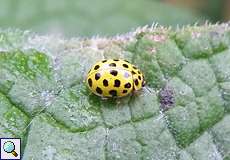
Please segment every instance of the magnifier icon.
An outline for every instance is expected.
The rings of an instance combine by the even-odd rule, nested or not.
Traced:
[[[4,143],[3,148],[5,152],[10,153],[14,156],[17,157],[18,155],[15,150],[15,146],[13,142],[9,141],[8,141]]]

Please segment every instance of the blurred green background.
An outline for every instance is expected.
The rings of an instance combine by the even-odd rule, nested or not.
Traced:
[[[229,20],[230,16],[230,0],[147,0],[0,0],[0,28],[19,28],[25,30],[31,30],[43,34],[60,34],[66,37],[87,36],[99,35],[103,36],[107,36],[119,34],[127,32],[137,27],[156,22],[162,25],[175,27],[178,25],[194,24],[196,22],[202,24],[207,20],[214,23],[217,22],[224,22]]]

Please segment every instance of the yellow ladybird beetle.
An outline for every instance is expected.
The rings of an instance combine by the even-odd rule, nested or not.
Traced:
[[[144,76],[138,68],[127,61],[126,60],[116,59],[106,59],[108,60],[103,60],[96,63],[89,71],[87,77],[87,82],[88,86],[93,93],[103,98],[116,97],[123,97],[141,89],[145,84]]]

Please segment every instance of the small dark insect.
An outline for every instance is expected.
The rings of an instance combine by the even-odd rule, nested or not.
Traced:
[[[166,85],[159,93],[161,108],[164,112],[165,111],[173,107],[175,103],[174,93],[173,89]]]

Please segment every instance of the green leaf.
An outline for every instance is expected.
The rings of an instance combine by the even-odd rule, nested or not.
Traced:
[[[23,160],[36,159],[123,159],[170,159],[181,160],[230,159],[230,130],[229,126],[230,116],[230,69],[229,65],[230,55],[230,28],[228,24],[211,25],[188,27],[182,29],[174,30],[161,27],[151,28],[141,28],[131,33],[112,38],[74,39],[63,39],[53,36],[40,36],[33,33],[16,30],[0,30],[0,37],[0,137],[21,137],[23,143],[22,150]],[[90,92],[85,83],[87,72],[95,62],[105,58],[121,58],[129,60],[141,68],[147,80],[147,86],[136,95],[130,96],[117,100],[102,100]]]

